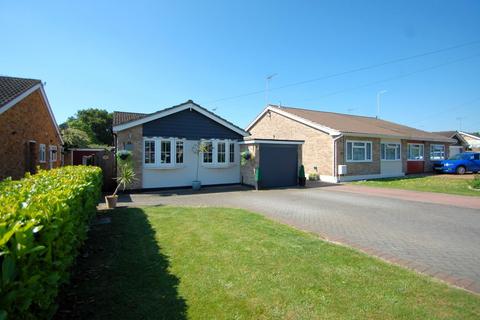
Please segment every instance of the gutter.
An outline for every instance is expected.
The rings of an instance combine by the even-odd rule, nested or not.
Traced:
[[[337,178],[338,176],[337,171],[338,173],[337,158],[337,146],[336,141],[345,136],[342,134],[340,134],[340,135],[334,138],[333,139],[333,175],[334,177],[338,182]]]

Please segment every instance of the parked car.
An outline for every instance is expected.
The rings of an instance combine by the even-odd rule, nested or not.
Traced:
[[[464,152],[453,156],[446,160],[439,161],[434,164],[434,170],[437,172],[450,173],[463,174],[469,172],[478,173],[480,170],[480,152]]]

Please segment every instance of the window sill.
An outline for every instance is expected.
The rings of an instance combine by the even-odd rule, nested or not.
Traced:
[[[183,164],[179,164],[177,165],[154,165],[150,166],[146,165],[143,166],[144,169],[163,170],[170,170],[181,169],[187,167]]]
[[[216,164],[206,163],[201,163],[202,167],[214,169],[217,169],[228,168],[234,167],[238,164],[234,163]]]
[[[348,160],[345,162],[350,163],[372,163],[372,160]]]
[[[407,161],[422,161],[422,162],[426,160],[422,159],[407,159]]]
[[[393,159],[395,160],[391,159],[383,159],[380,161],[393,162],[400,162],[403,160],[399,159]]]

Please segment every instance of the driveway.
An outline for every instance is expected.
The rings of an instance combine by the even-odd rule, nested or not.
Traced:
[[[239,187],[229,189],[221,188],[206,189],[205,193],[193,194],[187,191],[178,191],[174,193],[152,193],[134,194],[120,198],[120,205],[137,206],[154,205],[219,206],[243,208],[261,213],[271,218],[317,234],[328,240],[348,245],[387,260],[433,276],[461,287],[480,293],[480,210],[433,203],[427,203],[375,195],[349,192],[333,186],[316,188],[268,190],[255,191]]]

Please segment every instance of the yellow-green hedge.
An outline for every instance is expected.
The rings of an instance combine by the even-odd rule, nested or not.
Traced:
[[[0,319],[31,319],[50,318],[55,310],[55,301],[60,284],[68,280],[70,268],[76,257],[79,248],[85,239],[90,218],[94,215],[101,191],[102,175],[100,167],[70,166],[47,171],[42,171],[34,175],[28,175],[23,179],[15,181],[7,180],[0,182],[0,263],[1,267],[0,290]]]

